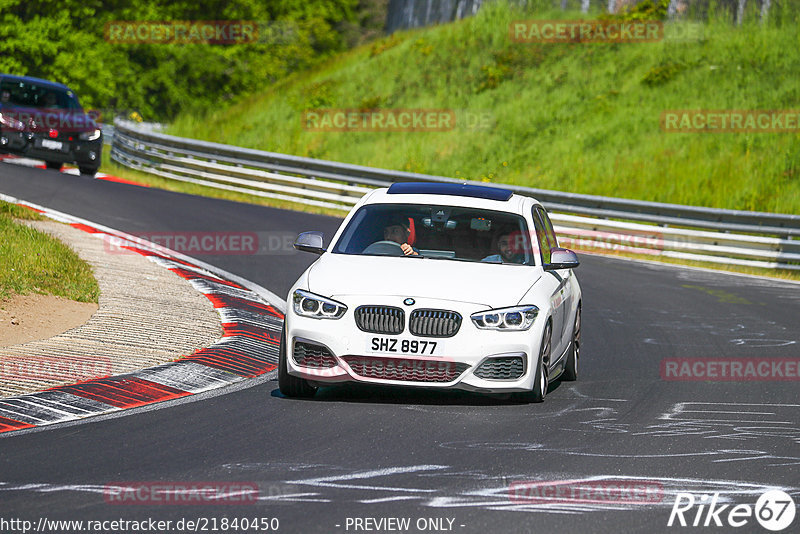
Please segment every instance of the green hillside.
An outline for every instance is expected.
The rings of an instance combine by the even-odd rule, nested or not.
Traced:
[[[714,16],[702,27],[702,39],[666,39],[653,43],[520,44],[509,40],[509,22],[522,19],[581,19],[581,13],[554,11],[522,12],[501,2],[482,9],[477,16],[453,24],[397,34],[340,55],[312,73],[295,74],[256,96],[203,116],[184,114],[173,125],[169,133],[279,152],[401,170],[584,193],[737,209],[800,213],[800,136],[796,133],[666,133],[660,127],[660,116],[666,109],[763,110],[800,108],[800,52],[797,16],[783,16],[780,23],[745,23],[741,28]],[[307,131],[302,120],[304,110],[320,108],[430,108],[455,110],[457,125],[453,130],[433,132],[349,132]]]

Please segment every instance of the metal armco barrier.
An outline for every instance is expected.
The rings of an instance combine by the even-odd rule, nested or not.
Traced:
[[[556,230],[564,245],[580,250],[607,252],[620,251],[646,255],[769,268],[800,269],[800,215],[779,214],[707,208],[569,193],[504,184],[496,184],[519,194],[536,198],[550,211]],[[288,155],[182,138],[139,129],[132,123],[117,120],[110,158],[125,166],[167,178],[246,194],[347,211],[366,193],[375,187],[386,187],[395,182],[418,181],[466,183],[457,179],[382,169]]]

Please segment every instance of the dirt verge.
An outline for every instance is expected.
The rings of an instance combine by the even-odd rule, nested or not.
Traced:
[[[0,301],[0,347],[6,347],[52,337],[85,323],[98,310],[98,305],[94,303],[83,303],[52,295],[30,294],[28,295],[15,295],[8,299]]]

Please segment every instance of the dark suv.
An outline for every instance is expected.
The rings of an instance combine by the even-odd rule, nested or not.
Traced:
[[[46,161],[47,168],[60,169],[63,163],[76,163],[82,174],[94,175],[100,166],[103,143],[102,132],[96,116],[83,110],[76,95],[67,86],[41,79],[0,74],[0,153],[7,153]]]

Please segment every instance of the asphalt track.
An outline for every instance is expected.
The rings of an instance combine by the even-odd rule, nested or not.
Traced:
[[[768,532],[751,517],[744,527],[666,527],[676,492],[719,493],[719,503],[753,505],[765,490],[780,487],[800,503],[800,398],[796,381],[693,382],[661,380],[660,367],[663,358],[798,358],[800,285],[583,255],[578,274],[583,290],[583,344],[580,379],[553,387],[544,403],[527,405],[469,394],[356,387],[322,390],[313,401],[282,399],[274,379],[253,380],[253,386],[190,402],[165,403],[160,409],[131,411],[124,416],[0,437],[0,519],[53,520],[279,518],[281,532],[355,532],[353,518],[411,518],[410,532],[635,532],[708,531]],[[315,229],[331,237],[338,219],[185,195],[0,163],[0,192],[128,232],[233,231],[290,234]],[[258,502],[248,505],[123,505],[107,503],[103,491],[108,484],[140,482],[236,481],[256,483],[260,489]],[[196,256],[283,295],[314,257],[281,249],[264,254]],[[655,500],[602,497],[548,501],[510,495],[509,489],[515,482],[584,480],[606,489],[627,480],[657,490]],[[418,530],[423,518],[445,519]],[[786,532],[799,532],[800,516]],[[693,521],[697,506],[685,518]]]

